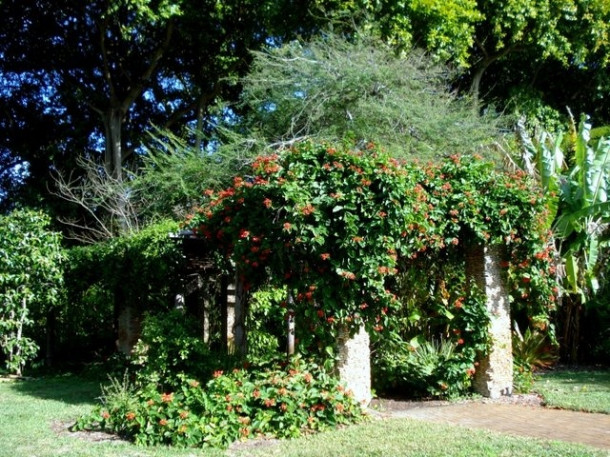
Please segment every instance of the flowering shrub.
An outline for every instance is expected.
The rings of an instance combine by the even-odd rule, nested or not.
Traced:
[[[301,337],[311,335],[320,338],[331,335],[337,324],[357,327],[363,322],[371,329],[379,331],[385,326],[388,314],[401,306],[387,286],[387,278],[396,274],[398,256],[411,256],[423,247],[421,235],[409,236],[408,226],[412,233],[426,233],[429,229],[424,207],[416,208],[412,204],[418,197],[413,177],[394,160],[372,148],[363,152],[336,149],[322,145],[304,143],[281,154],[260,158],[252,164],[252,176],[236,177],[233,186],[218,193],[208,191],[206,202],[189,219],[189,226],[208,241],[227,259],[233,259],[248,288],[270,278],[275,284],[285,285],[295,298],[294,310],[307,326]]]
[[[208,191],[202,206],[188,218],[188,226],[208,241],[211,248],[220,254],[227,265],[235,265],[248,288],[269,281],[293,294],[295,302],[288,311],[297,314],[302,348],[327,348],[332,342],[337,324],[356,328],[363,322],[370,331],[396,335],[406,351],[415,331],[421,345],[447,339],[454,347],[456,356],[443,372],[452,374],[450,379],[440,378],[432,384],[460,382],[467,389],[477,354],[486,351],[487,316],[481,300],[475,299],[463,270],[465,252],[474,245],[502,245],[507,253],[502,264],[509,282],[513,310],[527,319],[530,326],[552,333],[549,316],[555,307],[556,291],[544,200],[535,183],[522,173],[505,173],[477,157],[450,156],[442,163],[424,166],[397,162],[370,145],[363,151],[333,148],[327,145],[303,143],[276,155],[259,157],[244,177],[236,177],[233,186],[219,192]],[[456,275],[450,284],[440,288],[441,276],[431,275],[429,266],[422,270],[422,258],[434,263],[450,263]],[[413,298],[399,293],[400,283],[409,270],[415,274]]]
[[[137,389],[128,387],[124,384],[116,384],[112,392],[107,392],[102,403],[90,415],[80,418],[74,428],[78,430],[87,429],[97,429],[119,434],[142,445],[154,445],[163,444],[181,447],[226,447],[236,440],[254,437],[295,437],[308,432],[358,421],[363,418],[360,407],[339,382],[316,365],[296,358],[289,363],[273,366],[262,371],[239,369],[226,374],[218,370],[205,386],[194,380],[185,380],[179,390],[161,393],[152,385]]]
[[[547,205],[543,194],[535,182],[520,171],[513,173],[501,172],[495,169],[493,164],[476,157],[462,157],[454,155],[439,165],[424,168],[426,177],[422,184],[435,204],[431,217],[436,228],[428,237],[431,244],[444,247],[450,244],[459,245],[478,243],[502,245],[506,247],[507,257],[500,266],[505,269],[510,290],[513,312],[522,312],[528,319],[528,325],[539,330],[548,331],[554,340],[554,333],[549,317],[556,307],[557,287]]]
[[[366,151],[354,151],[307,143],[303,143],[278,155],[259,157],[251,166],[251,175],[234,178],[234,186],[219,192],[208,191],[203,205],[188,218],[188,226],[209,242],[211,247],[236,264],[248,288],[268,279],[293,291],[296,299],[295,311],[312,322],[311,330],[324,333],[337,322],[358,325],[363,321],[370,329],[381,331],[387,324],[388,316],[402,307],[388,285],[400,269],[399,262],[443,251],[450,247],[472,243],[493,243],[507,246],[510,256],[505,265],[511,265],[510,278],[514,284],[513,299],[527,308],[532,319],[539,327],[548,326],[548,312],[553,309],[554,293],[543,197],[526,175],[497,172],[493,165],[478,158],[453,156],[439,165],[425,166],[399,163],[370,145]]]

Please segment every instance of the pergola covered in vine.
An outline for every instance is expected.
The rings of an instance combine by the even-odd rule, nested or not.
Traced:
[[[394,330],[393,317],[404,311],[404,304],[397,295],[398,278],[422,256],[448,259],[447,252],[464,259],[466,281],[446,296],[456,311],[484,306],[483,319],[462,317],[463,328],[449,336],[471,366],[466,369],[479,393],[493,397],[512,392],[511,318],[510,303],[528,316],[530,326],[547,330],[554,300],[544,200],[525,174],[500,172],[480,158],[452,156],[440,164],[428,166],[400,163],[371,145],[359,150],[332,147],[325,144],[302,143],[280,153],[258,158],[244,176],[236,177],[232,186],[219,192],[208,191],[202,205],[188,218],[187,225],[217,256],[217,263],[235,272],[239,291],[246,291],[266,283],[287,288],[286,319],[295,318],[299,352],[326,350],[334,345],[339,355],[338,371],[363,402],[370,399],[368,335]],[[236,311],[233,329],[238,350],[246,351],[245,307]]]

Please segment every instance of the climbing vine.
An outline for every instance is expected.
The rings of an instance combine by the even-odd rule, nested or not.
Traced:
[[[307,335],[314,337],[329,336],[339,324],[355,329],[363,323],[374,332],[384,331],[403,306],[395,294],[396,280],[418,257],[432,255],[473,243],[500,244],[506,246],[508,254],[504,264],[513,285],[512,296],[518,308],[525,309],[537,328],[549,328],[549,314],[554,308],[554,285],[551,260],[548,253],[543,200],[533,183],[523,174],[505,174],[479,158],[452,156],[440,164],[428,166],[400,163],[382,152],[372,144],[361,150],[333,147],[324,144],[303,143],[277,154],[256,158],[247,174],[235,178],[232,186],[219,192],[207,191],[202,205],[189,216],[186,225],[206,240],[227,268],[236,268],[248,289],[267,281],[285,287],[295,298],[288,311],[308,323]]]

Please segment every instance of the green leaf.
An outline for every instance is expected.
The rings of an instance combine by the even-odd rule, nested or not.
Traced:
[[[579,270],[577,260],[571,253],[565,258],[566,274],[566,278],[571,288],[571,293],[579,293],[580,290],[578,276]]]

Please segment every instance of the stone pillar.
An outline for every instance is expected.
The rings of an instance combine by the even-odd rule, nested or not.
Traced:
[[[227,350],[229,353],[233,353],[235,349],[235,337],[234,333],[235,311],[236,291],[236,287],[233,282],[226,287],[226,297],[225,312],[223,317],[225,333],[225,341]]]
[[[337,338],[337,342],[339,357],[337,368],[338,376],[354,394],[354,398],[364,406],[368,405],[372,399],[371,388],[370,342],[369,336],[363,325],[356,334],[350,338],[349,333],[346,329],[341,329]]]
[[[502,259],[502,248],[495,246],[476,246],[467,257],[467,271],[468,279],[474,279],[479,289],[485,292],[487,310],[490,317],[490,321],[488,330],[490,342],[488,354],[478,360],[479,364],[473,382],[474,389],[477,393],[490,398],[497,398],[504,395],[511,395],[513,388],[513,366],[510,304],[500,263]]]
[[[238,275],[236,275],[235,281],[227,287],[226,320],[226,329],[227,327],[226,340],[227,348],[229,353],[237,353],[243,355],[247,353],[246,321],[247,305],[246,296],[243,284]]]
[[[117,349],[122,353],[127,356],[131,355],[132,350],[139,338],[141,329],[140,316],[132,306],[124,306],[120,311],[118,317],[118,334]]]

